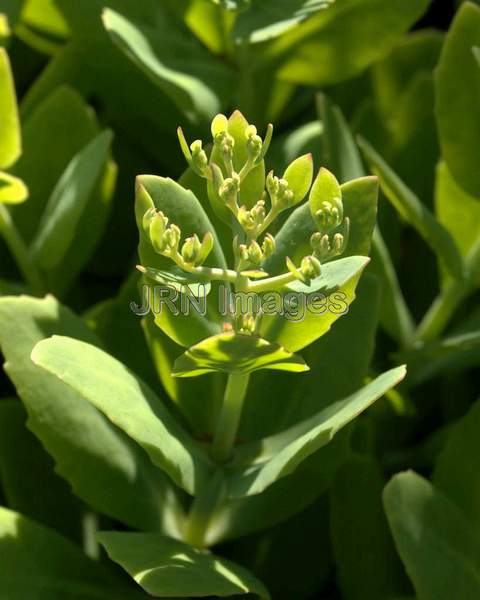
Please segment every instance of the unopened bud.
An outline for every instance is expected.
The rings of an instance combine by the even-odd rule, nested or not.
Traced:
[[[157,213],[156,208],[152,207],[145,212],[142,221],[142,226],[145,233],[147,237],[150,237],[150,226],[151,222]]]
[[[181,233],[180,229],[174,223],[164,232],[164,237],[166,248],[170,251],[177,251],[178,247],[180,241]]]
[[[203,264],[208,257],[212,250],[214,246],[214,238],[212,232],[207,232],[204,236],[201,245],[201,247],[197,261],[197,264]]]
[[[280,179],[273,175],[271,171],[267,177],[267,184],[266,182],[267,190],[271,198],[272,205],[280,210],[283,210],[293,205],[294,201],[294,193],[289,187],[288,182],[284,179]]]
[[[219,189],[219,195],[222,201],[224,201],[226,205],[236,202],[238,194],[240,190],[240,180],[237,174],[234,177],[228,178],[224,180]]]
[[[309,281],[317,277],[321,274],[321,265],[319,260],[313,256],[307,256],[302,259],[300,269],[305,279]]]
[[[182,247],[181,254],[183,259],[186,263],[195,264],[199,257],[201,250],[201,244],[197,235],[195,233],[194,236],[187,238],[184,243]]]
[[[254,266],[259,266],[263,259],[263,255],[262,250],[259,245],[256,241],[252,241],[248,248],[248,258],[250,263]]]
[[[208,157],[203,149],[202,140],[196,140],[191,144],[190,148],[192,156],[191,162],[191,166],[193,170],[202,175],[208,164]]]
[[[266,235],[262,244],[262,250],[264,258],[264,260],[271,256],[275,251],[276,247],[276,243],[274,237],[270,234],[266,234]]]
[[[164,251],[166,243],[165,237],[165,233],[166,227],[168,223],[168,218],[164,216],[162,212],[157,212],[150,221],[149,235],[152,245],[154,249],[157,253],[161,253]]]
[[[228,120],[226,116],[222,114],[218,114],[213,120],[211,126],[211,130],[213,139],[215,140],[216,136],[224,133],[228,131]]]

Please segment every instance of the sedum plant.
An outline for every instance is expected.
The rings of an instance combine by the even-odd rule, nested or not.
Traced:
[[[355,289],[365,265],[375,219],[378,185],[375,177],[361,178],[341,186],[332,173],[322,167],[313,182],[313,158],[308,154],[294,160],[280,177],[264,167],[273,130],[270,125],[263,139],[238,110],[228,119],[221,114],[213,119],[211,148],[198,141],[188,144],[181,129],[178,136],[190,169],[182,180],[199,189],[198,194],[168,178],[146,175],[137,177],[135,212],[140,238],[139,251],[145,306],[132,305],[144,316],[144,328],[162,381],[173,401],[172,376],[181,382],[197,376],[216,378],[216,389],[221,388],[221,399],[215,412],[213,430],[199,437],[202,427],[191,412],[187,421],[139,377],[98,346],[91,334],[72,334],[72,322],[59,328],[45,325],[52,319],[53,301],[25,301],[34,322],[41,318],[43,334],[26,335],[23,348],[33,348],[31,368],[49,390],[43,401],[63,395],[91,405],[112,423],[94,443],[109,444],[110,431],[124,430],[126,444],[138,455],[134,462],[160,485],[162,501],[151,504],[151,491],[133,484],[121,500],[110,497],[101,501],[108,512],[144,532],[106,531],[97,535],[100,543],[148,594],[158,597],[223,596],[251,593],[268,599],[266,587],[249,571],[209,551],[219,541],[241,535],[237,521],[239,507],[257,529],[263,521],[257,499],[265,495],[266,506],[274,500],[269,491],[281,480],[292,476],[304,461],[325,449],[337,433],[405,377],[405,367],[396,367],[336,403],[323,398],[322,408],[308,418],[268,435],[263,433],[251,439],[239,439],[238,430],[251,382],[263,371],[287,371],[307,378],[308,364],[296,353],[323,336],[348,310],[355,297]],[[23,394],[35,427],[55,457],[60,457],[58,421],[47,427],[38,420],[38,395],[32,388]],[[62,470],[81,495],[98,505],[98,489],[92,489],[92,476],[75,474],[63,459]],[[22,379],[14,349],[5,338],[2,347],[12,366],[7,370],[14,381]],[[188,402],[209,404],[207,383]],[[176,356],[169,373],[165,369],[171,348]],[[9,314],[11,303],[6,298],[0,309]],[[82,460],[81,442],[72,450]],[[62,418],[65,424],[75,418],[66,411]],[[57,416],[64,409],[58,403],[53,410]],[[331,468],[325,454],[324,470]]]

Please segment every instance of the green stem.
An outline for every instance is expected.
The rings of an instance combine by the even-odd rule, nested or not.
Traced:
[[[269,291],[276,290],[296,280],[295,275],[290,272],[288,272],[278,276],[273,277],[256,282],[251,282],[246,290],[250,292],[261,293]]]
[[[0,232],[4,238],[6,243],[15,259],[18,267],[27,283],[34,293],[41,295],[45,294],[45,288],[39,273],[32,261],[27,248],[15,226],[8,210],[4,205],[0,203]]]
[[[443,333],[461,302],[475,289],[480,275],[480,242],[478,242],[470,251],[465,261],[465,278],[461,280],[457,280],[451,281],[435,300],[417,329],[413,342],[414,344],[431,341],[437,338]]]
[[[213,442],[211,448],[211,454],[215,461],[219,463],[224,463],[230,458],[237,433],[250,376],[249,374],[243,374],[235,373],[229,375],[225,392],[224,399]]]
[[[208,529],[214,514],[224,498],[224,484],[225,482],[223,470],[218,468],[204,490],[193,501],[185,525],[183,536],[183,540],[187,543],[196,547],[201,548],[205,547],[208,543],[207,536]]]

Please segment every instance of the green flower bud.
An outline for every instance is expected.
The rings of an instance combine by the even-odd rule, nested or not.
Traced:
[[[204,173],[208,165],[208,157],[203,149],[201,140],[196,140],[191,144],[190,148],[192,157],[191,162],[191,166],[194,171],[201,175]]]
[[[254,334],[256,330],[256,321],[255,317],[251,314],[244,314],[246,315],[241,314],[236,316],[235,321],[235,328],[237,332],[250,335]]]
[[[157,213],[156,208],[152,207],[145,212],[142,220],[142,224],[143,230],[148,238],[150,237],[150,226],[151,222]]]
[[[214,136],[214,142],[215,146],[219,149],[220,155],[223,161],[227,167],[232,165],[235,142],[234,138],[227,132],[224,131]]]
[[[276,247],[276,243],[274,237],[270,234],[266,234],[266,235],[262,244],[262,249],[263,255],[265,260],[272,255],[275,251]]]
[[[195,233],[194,236],[187,238],[184,243],[182,247],[181,253],[183,260],[187,263],[192,264],[196,264],[200,256],[202,246],[198,237]]]
[[[248,248],[248,258],[251,265],[256,267],[260,265],[263,259],[263,255],[262,250],[258,243],[256,241],[252,241]]]
[[[290,207],[294,205],[294,192],[289,187],[288,181],[279,178],[273,175],[273,172],[270,172],[267,177],[266,184],[267,190],[270,196],[272,204],[272,207],[280,211]]]
[[[266,216],[265,203],[263,200],[259,200],[252,209],[248,210],[245,206],[240,207],[237,216],[238,221],[244,230],[249,233],[252,233],[263,224]]]
[[[212,232],[207,232],[204,236],[202,241],[197,264],[203,264],[208,257],[212,250],[214,246],[214,238]]]
[[[313,256],[307,256],[302,259],[300,269],[305,280],[309,281],[317,277],[321,274],[321,264],[319,260]]]
[[[218,114],[213,120],[211,126],[211,130],[213,139],[215,140],[216,136],[228,132],[228,120],[226,116],[222,114]]]
[[[149,232],[150,240],[154,249],[157,253],[161,253],[164,251],[166,244],[165,237],[165,233],[166,227],[168,223],[168,218],[164,216],[163,212],[157,212],[150,221]]]
[[[165,242],[165,250],[169,252],[177,252],[179,244],[181,235],[180,229],[173,223],[165,232],[163,237]]]
[[[323,234],[319,232],[313,234],[310,240],[311,246],[314,252],[314,256],[318,258],[322,261],[329,257],[331,251],[331,247],[329,238],[328,234]]]
[[[341,225],[343,220],[343,204],[341,198],[334,198],[333,202],[326,201],[322,202],[320,209],[315,212],[315,219],[319,228],[323,232],[328,233]]]
[[[218,192],[220,198],[227,206],[236,204],[238,195],[240,190],[240,179],[237,174],[232,177],[228,178],[224,180],[219,189]]]

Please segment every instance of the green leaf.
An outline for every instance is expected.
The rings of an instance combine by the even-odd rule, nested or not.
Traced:
[[[0,401],[0,479],[5,499],[9,507],[62,533],[73,540],[80,542],[82,537],[82,504],[73,494],[67,483],[54,472],[54,463],[39,441],[26,427],[26,414],[21,402],[16,399]]]
[[[365,140],[361,139],[359,143],[373,170],[380,178],[381,187],[389,200],[403,218],[418,231],[425,241],[444,263],[446,267],[455,279],[461,279],[463,275],[463,262],[457,247],[449,232],[438,222],[429,210],[393,171],[383,160],[380,156]]]
[[[287,168],[282,177],[288,182],[290,188],[294,194],[293,205],[297,204],[303,200],[310,189],[313,177],[313,160],[311,154],[306,154],[294,160]]]
[[[342,200],[342,193],[340,185],[334,174],[322,167],[313,183],[309,196],[309,203],[312,216],[315,220],[315,215],[322,207],[322,202],[328,202],[332,203],[336,199]]]
[[[54,0],[27,0],[23,5],[19,21],[16,26],[16,34],[23,42],[42,53],[53,54],[61,50],[62,46],[67,42],[70,33],[66,22],[62,14],[55,4]]]
[[[450,600],[455,597],[464,600],[476,600],[480,593],[480,544],[473,536],[468,522],[453,504],[439,491],[426,480],[412,472],[405,472],[395,476],[386,487],[384,493],[384,503],[387,516],[397,548],[415,588],[418,600]]]
[[[296,83],[323,86],[351,78],[389,52],[401,38],[420,17],[429,5],[430,0],[391,0],[386,7],[384,0],[365,0],[361,2],[357,0],[338,0],[326,10],[322,10],[302,24],[271,41],[265,52],[265,60],[277,60],[280,64],[279,77],[283,80]]]
[[[214,429],[223,399],[223,391],[225,387],[225,376],[220,373],[207,374],[200,379],[196,378],[177,378],[172,375],[173,365],[176,359],[182,352],[183,348],[174,342],[155,325],[152,315],[147,315],[142,321],[144,332],[158,376],[167,394],[190,425],[190,429],[200,438],[209,439]],[[197,400],[200,396],[203,398],[201,403]]]
[[[366,600],[397,597],[407,589],[403,568],[395,549],[382,506],[383,476],[375,459],[369,456],[354,455],[338,470],[330,490],[330,516],[331,534],[337,569],[337,578],[345,600]]]
[[[480,177],[476,155],[478,149],[480,125],[480,108],[478,100],[478,91],[480,87],[480,72],[472,48],[480,45],[480,7],[468,2],[463,4],[458,11],[447,35],[436,74],[436,103],[435,107],[442,154],[454,178],[470,195],[480,198]]]
[[[295,352],[309,345],[327,332],[335,321],[347,313],[349,306],[355,299],[355,289],[362,272],[370,260],[365,257],[350,257],[322,264],[322,275],[313,281],[309,290],[313,295],[307,296],[308,292],[306,286],[298,282],[289,285],[290,290],[283,298],[283,309],[285,314],[264,314],[262,320],[260,331],[262,337],[277,343],[290,351]]]
[[[280,433],[256,442],[245,444],[236,451],[235,462],[238,470],[229,477],[229,497],[238,497],[258,494],[279,479],[293,472],[303,460],[330,442],[337,432],[344,427],[404,378],[406,373],[405,367],[401,366],[384,373],[372,382],[345,399],[331,405],[312,417]]]
[[[158,210],[161,210],[171,223],[175,223],[181,229],[182,240],[196,233],[201,239],[208,231],[214,235],[214,247],[205,264],[226,269],[226,263],[218,237],[205,211],[192,191],[185,189],[171,179],[147,175],[137,177],[136,192],[136,205],[137,223],[140,233],[139,255],[142,266],[178,274],[178,268],[171,260],[156,253],[144,234],[140,222],[140,215],[146,205],[145,192]],[[179,345],[188,347],[207,337],[220,333],[223,319],[219,312],[216,301],[208,301],[204,315],[202,311],[192,310],[187,314],[182,310],[176,315],[168,304],[156,316],[156,324]],[[180,305],[183,301],[190,302],[185,294],[180,294],[176,300]],[[211,297],[216,299],[218,288],[214,285]]]
[[[0,551],[2,558],[0,565],[0,593],[5,599],[18,600],[29,598],[41,600],[83,600],[87,598],[94,600],[139,600],[144,597],[120,577],[103,566],[87,558],[81,549],[54,531],[40,525],[13,511],[0,507]]]
[[[480,514],[478,508],[478,503],[480,499],[480,474],[478,429],[480,425],[480,401],[476,401],[465,416],[455,423],[449,434],[446,444],[437,459],[433,476],[433,482],[462,512],[469,521],[471,532],[480,540]],[[477,331],[477,338],[480,337]]]
[[[170,23],[157,21],[154,28],[138,25],[107,7],[102,16],[104,25],[114,43],[157,85],[177,104],[192,121],[209,120],[222,109],[231,93],[231,75],[228,69],[210,54],[195,40],[189,37],[186,31],[178,30]]]
[[[269,342],[256,336],[231,333],[224,333],[209,338],[192,347],[175,361],[172,374],[177,377],[192,377],[211,372],[240,373],[244,374],[263,369],[269,369],[296,372],[308,371],[308,367],[300,356],[290,353],[280,346]]]
[[[269,600],[269,595],[263,584],[244,568],[205,550],[197,549],[180,541],[156,534],[123,533],[115,532],[100,532],[97,537],[112,559],[124,568],[147,593],[155,597],[204,597],[209,596],[222,597],[250,593],[258,595],[263,600]]]
[[[370,247],[371,238],[375,225],[377,212],[378,182],[375,177],[365,177],[342,184],[341,189],[344,211],[344,215],[350,219],[350,237],[344,256],[368,255]],[[276,245],[276,252],[264,263],[264,269],[271,275],[285,272],[285,260],[287,256],[291,258],[295,264],[299,263],[304,256],[311,254],[310,236],[318,230],[311,215],[308,203],[304,203],[293,211],[275,237]]]
[[[152,530],[156,528],[175,535],[177,520],[182,513],[167,479],[151,462],[142,450],[77,393],[61,381],[35,366],[30,359],[31,351],[37,342],[54,334],[69,335],[93,343],[101,343],[81,320],[50,296],[43,300],[23,297],[0,298],[0,345],[6,360],[5,368],[28,412],[28,425],[55,460],[57,472],[69,482],[76,494],[95,509],[135,528]],[[169,524],[166,519],[173,519]]]
[[[437,166],[435,196],[435,207],[438,220],[451,234],[461,254],[465,258],[480,239],[480,232],[478,226],[480,219],[480,204],[479,199],[472,197],[461,188],[450,173],[448,166],[444,161]]]
[[[317,102],[320,118],[324,128],[323,141],[323,157],[328,167],[339,179],[342,182],[353,180],[364,176],[365,172],[363,166],[358,150],[346,121],[339,107],[332,104],[326,95],[320,93],[317,98]]]
[[[14,221],[25,241],[30,242],[35,234],[42,215],[54,188],[73,156],[82,150],[97,135],[97,127],[91,111],[77,92],[66,86],[60,86],[49,96],[24,120],[23,131],[23,152],[14,169],[14,174],[23,179],[31,191],[28,203],[15,209]]]
[[[16,162],[21,153],[21,137],[15,89],[9,58],[5,50],[0,47],[0,131],[2,132],[0,142],[0,168],[7,168]]]
[[[473,365],[474,366],[480,362],[480,330],[456,333],[442,339],[424,343],[421,347],[395,355],[397,359],[408,363],[409,373],[408,383],[411,388],[440,374],[444,375],[452,370],[464,371]]]
[[[28,196],[28,189],[22,180],[7,173],[0,171],[0,203],[9,204],[18,204],[24,202]]]
[[[210,294],[211,284],[209,281],[199,282],[199,277],[183,271],[179,274],[166,271],[149,268],[139,267],[137,268],[145,275],[147,279],[166,287],[171,287],[180,292],[184,292],[187,287],[191,294],[197,297]]]
[[[280,4],[275,0],[253,0],[250,9],[242,13],[236,21],[233,34],[238,42],[260,43],[279,36],[303,22],[316,13],[329,7],[336,0],[285,0]]]
[[[403,345],[409,341],[413,335],[414,323],[402,293],[389,251],[377,226],[373,233],[372,262],[369,268],[379,277],[382,284],[381,323],[385,330],[398,342]],[[339,107],[333,105],[324,94],[318,96],[318,107],[324,128],[323,139],[323,156],[328,167],[338,176],[341,181],[362,177],[365,173],[359,152],[347,123]],[[358,209],[359,218],[354,220],[350,211],[350,219],[356,223],[350,234],[349,244],[357,245],[355,239],[359,238],[359,246],[363,237],[365,241],[365,247],[361,253],[367,254],[369,250],[369,233],[376,217],[376,204],[371,201],[357,202],[353,205]],[[365,230],[360,227],[360,219],[363,219]]]
[[[87,343],[67,337],[54,336],[37,344],[32,352],[32,359],[34,363],[55,376],[67,386],[105,414],[112,422],[123,430],[147,452],[154,464],[166,471],[175,482],[189,493],[194,494],[202,487],[209,475],[209,460],[200,445],[193,441],[169,413],[160,400],[146,385],[118,361],[101,350]]]
[[[42,216],[37,233],[31,245],[31,251],[35,260],[46,270],[54,268],[63,260],[68,249],[74,241],[79,222],[88,205],[88,201],[95,187],[106,164],[113,134],[107,130],[99,135],[83,149],[71,160],[54,189]]]

